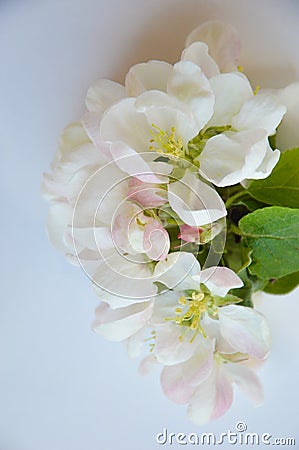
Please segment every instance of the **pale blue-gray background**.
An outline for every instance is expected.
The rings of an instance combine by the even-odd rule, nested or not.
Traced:
[[[299,304],[297,292],[282,298],[266,297],[259,306],[269,320],[273,336],[273,352],[260,374],[265,388],[265,406],[256,409],[237,391],[231,411],[225,417],[201,429],[187,422],[184,408],[171,403],[162,395],[157,371],[143,379],[137,374],[137,362],[128,360],[122,345],[106,342],[90,330],[94,309],[98,303],[88,280],[78,268],[70,266],[48,242],[44,231],[47,209],[39,193],[42,172],[47,170],[56,148],[59,135],[65,124],[80,117],[83,111],[85,91],[98,76],[122,81],[130,65],[150,59],[167,59],[172,62],[178,59],[186,36],[197,24],[208,18],[223,18],[239,27],[243,41],[243,66],[254,84],[279,86],[299,78],[298,31],[299,1],[137,0],[2,1],[0,5],[0,59],[1,233],[0,374],[0,450],[148,450],[159,447],[155,442],[155,435],[165,427],[170,431],[187,433],[208,431],[220,433],[234,428],[236,421],[245,421],[250,432],[268,432],[277,437],[294,437],[298,439]]]

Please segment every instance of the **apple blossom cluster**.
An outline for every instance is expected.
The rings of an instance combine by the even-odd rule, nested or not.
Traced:
[[[232,26],[214,20],[200,25],[189,36],[179,61],[173,65],[162,61],[151,61],[133,66],[127,74],[124,85],[108,80],[98,80],[88,91],[86,101],[87,110],[81,121],[65,128],[50,173],[43,176],[43,194],[49,202],[48,232],[50,240],[74,264],[80,265],[91,281],[101,301],[93,326],[96,332],[110,340],[124,343],[130,357],[137,357],[147,352],[140,364],[140,373],[146,373],[155,366],[161,366],[161,386],[166,396],[177,403],[188,404],[188,418],[199,425],[222,416],[230,408],[233,398],[233,385],[237,385],[256,405],[262,402],[262,388],[255,371],[269,354],[271,342],[269,329],[264,316],[254,308],[252,296],[257,290],[283,294],[298,284],[298,199],[295,194],[297,152],[295,119],[299,110],[299,83],[278,90],[253,88],[239,65],[240,41],[238,33]],[[284,186],[285,194],[279,193],[278,185]]]

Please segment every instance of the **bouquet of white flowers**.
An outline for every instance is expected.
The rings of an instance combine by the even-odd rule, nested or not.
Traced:
[[[140,356],[143,344],[150,350],[140,365],[140,373],[147,373],[153,365],[162,365],[161,383],[164,393],[175,402],[188,404],[188,416],[194,423],[203,424],[224,414],[232,403],[234,382],[257,404],[262,400],[262,389],[255,371],[270,352],[270,333],[264,316],[255,309],[252,298],[253,292],[285,293],[296,287],[299,279],[299,174],[299,129],[296,122],[299,112],[299,82],[279,90],[253,88],[239,65],[240,43],[238,32],[231,26],[214,21],[202,24],[189,35],[180,60],[175,65],[155,60],[133,66],[126,76],[125,85],[102,79],[89,88],[86,101],[87,110],[80,122],[71,124],[64,131],[50,173],[43,176],[43,194],[51,203],[48,222],[48,233],[51,241],[73,264],[79,264],[90,278],[101,301],[93,327],[96,332],[113,341],[123,341],[131,358]]]

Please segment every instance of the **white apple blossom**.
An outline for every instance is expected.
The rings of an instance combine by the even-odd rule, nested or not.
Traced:
[[[170,290],[156,298],[151,323],[162,327],[157,333],[157,342],[165,340],[163,336],[172,335],[175,342],[171,346],[177,350],[177,346],[181,347],[187,345],[192,353],[197,347],[195,340],[198,335],[215,337],[215,326],[217,330],[217,342],[218,348],[222,349],[226,346],[230,347],[229,353],[234,352],[245,353],[258,359],[265,359],[269,352],[271,343],[269,330],[265,319],[262,314],[251,308],[229,303],[234,300],[225,298],[230,289],[243,286],[242,280],[231,270],[225,267],[212,267],[202,270],[199,263],[192,254],[182,252],[170,254],[165,260],[158,263],[155,268],[154,275],[156,280]],[[172,350],[167,351],[161,342],[155,350],[155,354],[159,362],[166,364],[165,357],[160,355],[160,347],[167,355],[168,361],[176,362],[176,354],[172,355]],[[163,333],[162,339],[159,333]]]
[[[213,344],[211,340],[205,346],[199,347],[198,351],[189,359],[177,365],[167,366],[162,370],[161,379],[161,384],[165,395],[175,402],[184,404],[188,403],[188,409],[187,414],[189,419],[198,425],[203,425],[222,416],[231,406],[233,399],[233,384],[237,385],[253,402],[257,406],[261,404],[263,400],[263,391],[259,380],[253,370],[247,367],[242,363],[242,358],[247,358],[247,355],[235,355],[241,359],[238,363],[234,358],[234,355],[224,355],[218,352],[213,352]]]

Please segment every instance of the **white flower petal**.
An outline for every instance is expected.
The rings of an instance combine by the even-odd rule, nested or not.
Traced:
[[[179,99],[183,103],[187,105],[195,119],[199,131],[205,126],[212,116],[214,108],[214,95],[209,82],[201,68],[189,61],[180,61],[174,65],[174,69],[167,83],[167,89],[169,93]]]
[[[205,314],[204,317],[201,322],[202,327],[204,330],[206,334],[210,339],[214,339],[216,344],[215,346],[215,350],[220,353],[225,354],[232,354],[236,353],[236,351],[224,338],[221,334],[220,332],[219,325],[219,320],[210,318],[208,314]]]
[[[148,62],[144,63],[137,64],[131,67],[126,77],[125,84],[128,96],[136,97],[148,90],[157,90],[166,91],[167,81],[168,78],[173,69],[169,63],[162,61],[157,61],[153,60]]]
[[[123,341],[137,332],[147,323],[151,315],[153,304],[147,302],[145,303],[137,304],[116,310],[112,310],[107,304],[103,304],[98,307],[96,311],[96,319],[93,325],[94,331],[109,340],[117,342]]]
[[[117,142],[121,142],[126,143],[129,147],[138,151],[147,151],[149,146],[149,142],[151,138],[150,127],[146,119],[145,115],[137,111],[135,107],[135,98],[127,98],[117,103],[107,110],[103,116],[100,129],[100,137],[102,141],[110,143]]]
[[[115,142],[110,144],[110,148],[111,154],[115,162],[120,169],[128,174],[132,177],[135,177],[147,183],[165,183],[165,177],[158,177],[154,172],[150,164],[145,161],[145,156],[147,160],[149,155],[148,153],[141,154],[141,155],[134,150],[126,144],[121,142]],[[153,158],[157,157],[156,153],[152,152],[150,156]]]
[[[124,86],[118,83],[105,79],[98,79],[88,90],[86,100],[86,106],[88,111],[98,113],[102,113],[109,107],[114,103],[120,100],[125,97],[125,90]]]
[[[69,186],[71,198],[74,208],[74,217],[73,222],[75,227],[92,227],[101,223],[110,224],[114,215],[117,210],[119,205],[126,197],[129,181],[114,163],[97,168],[93,168],[85,174],[83,171],[82,180],[80,176],[81,172],[77,172],[77,175]],[[77,186],[81,187],[80,191]],[[71,191],[70,186],[73,186]]]
[[[268,177],[271,173],[273,169],[276,165],[279,160],[281,154],[279,150],[277,149],[273,151],[269,145],[268,145],[264,158],[260,165],[257,168],[254,173],[253,172],[250,176],[251,179],[263,179]]]
[[[254,174],[263,161],[268,147],[268,141],[265,130],[261,129],[243,131],[236,133],[230,132],[215,136],[209,139],[202,152],[199,158],[200,164],[200,173],[211,182],[218,186],[227,186],[236,184],[240,182]]]
[[[219,69],[217,65],[214,60],[210,57],[209,52],[208,46],[203,42],[193,42],[189,47],[185,48],[181,56],[181,60],[186,61],[190,61],[199,66],[208,79],[219,74]]]
[[[185,331],[185,327],[179,326],[173,323],[167,323],[164,325],[160,325],[156,332],[154,352],[158,362],[164,365],[174,365],[187,360],[192,357],[197,348],[202,338],[199,334],[191,344],[190,341],[193,336],[194,332],[190,331],[182,338],[181,337]]]
[[[143,345],[145,342],[147,335],[148,327],[146,322],[146,325],[129,337],[124,342],[127,353],[130,358],[136,358],[140,356]]]
[[[118,307],[125,306],[130,304],[144,301],[155,296],[157,289],[153,282],[154,281],[152,271],[150,264],[145,263],[141,254],[139,259],[136,255],[134,259],[121,255],[115,250],[114,254],[102,261],[99,261],[98,269],[93,278],[94,283],[100,288],[99,295],[103,301],[110,304],[111,307]],[[101,291],[106,291],[106,294]]]
[[[151,259],[157,261],[165,259],[168,254],[170,247],[170,240],[168,232],[166,231],[158,220],[153,220],[145,226],[143,238],[143,244],[144,250],[147,256]]]
[[[64,129],[62,134],[60,138],[58,154],[56,155],[60,158],[65,157],[76,148],[81,146],[90,142],[90,141],[81,123],[76,122],[70,124]]]
[[[184,295],[183,290],[182,292],[169,290],[159,294],[155,298],[154,306],[152,316],[150,322],[153,325],[161,325],[165,324],[167,319],[172,318],[176,316],[175,310],[179,304],[178,302],[181,295]]]
[[[158,364],[157,360],[153,354],[149,354],[148,356],[143,359],[140,363],[139,368],[139,372],[142,376],[146,375],[152,371]]]
[[[253,92],[250,84],[246,76],[241,73],[229,73],[227,74],[221,74],[210,79],[210,84],[215,96],[214,113],[208,125],[209,126],[225,126],[231,123],[233,117],[238,114],[243,104],[248,100],[253,97]]]
[[[56,203],[50,206],[48,214],[47,227],[47,231],[50,242],[59,250],[63,252],[69,252],[70,248],[67,244],[65,238],[68,228],[71,223],[72,219],[72,210],[70,206],[66,203],[60,202],[62,203]],[[71,250],[72,254],[74,251],[74,247]]]
[[[203,41],[208,45],[210,56],[215,60],[219,67],[221,72],[228,72],[236,69],[239,59],[241,47],[240,39],[238,31],[232,26],[219,21],[209,21],[200,25],[191,32],[188,37],[185,45],[188,46],[192,43],[198,41]]]
[[[227,213],[223,201],[214,188],[209,186],[189,171],[186,172],[183,178],[169,185],[168,194],[169,203],[171,207],[186,224],[195,227],[199,227],[213,222],[221,218],[226,216]]]
[[[180,290],[189,289],[198,287],[198,283],[192,280],[192,276],[200,273],[200,264],[194,256],[193,254],[184,252],[175,252],[168,255],[166,259],[159,261],[155,268],[154,273],[155,280],[161,282],[171,289],[176,289]]]
[[[266,130],[269,136],[270,135],[274,134],[286,111],[286,107],[279,103],[278,99],[269,94],[258,94],[247,101],[242,107],[239,113],[232,119],[231,124],[236,130],[246,130],[254,128],[261,128]]]
[[[156,127],[167,133],[169,137],[174,127],[177,138],[181,138],[184,144],[186,145],[188,141],[198,134],[199,129],[197,124],[193,118],[192,113],[187,104],[172,96],[160,91],[147,91],[136,99],[136,109],[141,112],[144,113],[147,118],[148,122],[151,126],[151,134],[156,132]],[[150,139],[154,138],[152,134]]]
[[[96,144],[100,142],[100,125],[103,113],[101,112],[93,112],[87,111],[83,116],[81,120],[83,126],[87,134],[92,141],[92,142]]]
[[[100,247],[101,251],[112,249],[114,248],[114,243],[112,239],[110,228],[106,227],[79,228],[74,227],[70,227],[70,232],[71,238],[75,241],[77,252],[79,248],[84,249],[89,249],[98,252]]]
[[[227,363],[226,369],[230,374],[232,379],[236,384],[253,403],[257,406],[261,405],[263,402],[263,389],[260,381],[254,371],[248,368],[241,364],[237,363]]]
[[[226,267],[210,267],[202,271],[200,275],[200,282],[206,285],[213,295],[224,297],[230,289],[242,287],[243,286],[243,282],[236,273],[232,270]]]
[[[258,359],[264,359],[269,354],[271,343],[270,331],[265,318],[262,314],[252,308],[235,305],[230,305],[219,308],[218,312],[219,316],[220,331],[224,338],[239,352],[248,354]]]
[[[231,406],[233,398],[233,391],[231,383],[225,371],[222,363],[215,363],[213,371],[207,380],[200,384],[190,402],[187,413],[189,419],[197,425],[204,425],[210,421],[216,419],[225,413]]]
[[[178,364],[164,367],[161,374],[161,386],[166,396],[176,403],[188,403],[191,399],[196,387],[201,383],[206,380],[211,373],[213,366],[213,360],[214,342],[208,339],[204,339],[200,343],[198,350],[194,356],[185,362]]]

